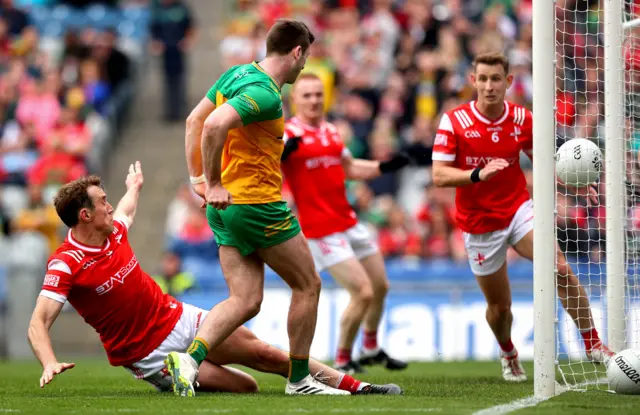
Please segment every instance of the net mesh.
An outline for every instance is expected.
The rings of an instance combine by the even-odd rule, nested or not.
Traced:
[[[596,188],[600,198],[597,204],[590,203],[586,197],[578,195],[559,185],[556,194],[557,239],[560,247],[584,291],[579,291],[576,283],[558,276],[558,283],[565,286],[566,295],[564,299],[560,288],[556,314],[557,365],[561,381],[571,389],[607,388],[605,365],[593,363],[587,356],[585,342],[576,322],[586,331],[588,324],[589,307],[593,323],[603,341],[607,343],[607,310],[611,307],[624,307],[626,347],[640,347],[640,272],[635,270],[640,255],[640,20],[635,28],[629,22],[623,30],[624,43],[619,47],[625,58],[622,66],[624,85],[604,85],[605,64],[603,26],[604,20],[603,1],[580,1],[564,0],[556,2],[556,142],[557,148],[567,141],[576,138],[586,138],[596,144],[604,154],[606,149],[604,88],[615,88],[624,102],[624,109],[619,122],[624,123],[625,157],[619,162],[624,164],[627,177],[610,178],[627,182],[624,188],[627,268],[624,298],[617,299],[615,304],[607,304],[606,247],[605,221],[607,214],[605,207],[605,178],[607,171],[603,172]],[[630,21],[640,16],[634,0],[622,0],[624,21]],[[556,257],[557,270],[563,270],[562,257]],[[578,298],[584,295],[588,298],[589,304]]]

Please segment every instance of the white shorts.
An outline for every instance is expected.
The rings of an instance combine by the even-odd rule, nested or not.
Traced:
[[[313,239],[307,239],[313,256],[316,268],[319,272],[346,260],[354,257],[359,260],[372,255],[378,252],[378,246],[372,238],[369,231],[365,225],[359,223],[343,232],[338,232],[321,238]]]
[[[527,233],[533,229],[533,203],[531,199],[520,206],[508,227],[497,231],[481,234],[474,234],[464,233],[465,247],[467,251],[469,263],[473,273],[477,276],[484,276],[492,274],[499,270],[506,260],[508,247],[514,245],[520,241]]]
[[[163,361],[171,351],[185,352],[191,344],[196,335],[198,329],[208,313],[207,311],[191,305],[183,303],[183,313],[173,330],[157,348],[147,356],[141,360],[125,368],[137,378],[148,382],[160,391],[168,391],[172,390],[172,384],[171,377]]]

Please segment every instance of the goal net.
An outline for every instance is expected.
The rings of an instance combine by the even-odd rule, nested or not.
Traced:
[[[586,302],[577,300],[578,296],[586,296],[589,302],[591,318],[600,338],[615,351],[640,346],[640,269],[636,266],[640,259],[640,3],[635,0],[558,0],[553,7],[555,52],[553,85],[548,86],[554,89],[555,151],[565,142],[575,138],[586,138],[597,144],[604,154],[604,170],[596,187],[599,197],[598,203],[590,203],[587,197],[579,196],[558,184],[554,195],[555,237],[584,291],[579,292],[571,281],[558,276],[555,281],[561,285],[566,281],[569,286],[554,293],[555,318],[552,324],[554,328],[555,392],[566,390],[607,389],[606,365],[593,362],[588,357],[583,333],[588,332],[589,326]],[[561,259],[555,254],[555,272],[562,269]],[[539,271],[534,278],[543,278]],[[541,334],[540,324],[535,335]],[[535,260],[545,260],[537,254]],[[544,295],[553,295],[547,289]]]

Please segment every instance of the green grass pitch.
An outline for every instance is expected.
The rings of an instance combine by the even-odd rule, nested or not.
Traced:
[[[123,369],[110,367],[105,360],[75,360],[77,367],[57,377],[46,389],[39,389],[40,366],[34,362],[0,362],[0,414],[138,414],[142,415],[173,414],[353,414],[411,414],[430,413],[453,414],[472,414],[477,411],[530,396],[533,392],[533,381],[518,385],[506,384],[501,380],[498,362],[424,363],[414,363],[404,372],[392,373],[376,368],[360,378],[375,383],[397,383],[405,389],[405,396],[290,397],[284,395],[284,380],[276,376],[251,372],[259,383],[262,392],[253,395],[201,394],[191,399],[174,397],[170,394],[157,393],[144,383],[135,379]],[[600,414],[611,413],[617,415],[640,413],[640,396],[620,396],[601,391],[594,390],[585,393],[568,392],[536,406],[512,412],[520,414]],[[531,376],[533,366],[526,363],[525,368]]]

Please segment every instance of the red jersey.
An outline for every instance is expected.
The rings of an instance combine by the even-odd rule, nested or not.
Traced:
[[[461,229],[465,232],[473,234],[480,234],[507,228],[519,207],[530,198],[527,188],[526,179],[519,163],[521,150],[531,157],[532,143],[532,113],[524,108],[505,101],[503,115],[496,120],[489,120],[480,113],[473,102],[462,105],[442,116],[435,139],[432,160],[452,162],[454,167],[465,170],[481,167],[498,157],[504,159],[511,165],[486,182],[480,182],[456,188],[456,219]]]
[[[182,303],[163,293],[161,289],[141,268],[128,240],[128,232],[125,224],[114,220],[114,229],[102,248],[86,246],[76,241],[70,231],[62,244],[49,259],[41,295],[63,303],[67,300],[99,335],[107,354],[110,364],[114,366],[128,366],[144,358],[159,346],[171,332],[182,314]]]
[[[346,177],[342,164],[343,157],[350,155],[333,124],[324,121],[318,129],[305,124],[295,117],[285,124],[285,141],[289,137],[302,137],[298,149],[290,155],[282,165],[283,172],[296,202],[301,229],[307,238],[319,238],[349,229],[357,224],[357,217],[346,197],[345,181]]]

